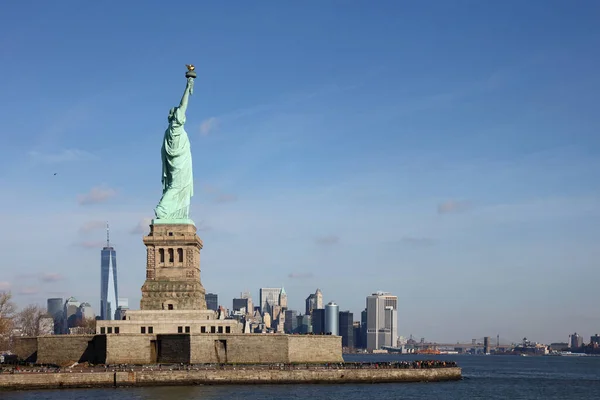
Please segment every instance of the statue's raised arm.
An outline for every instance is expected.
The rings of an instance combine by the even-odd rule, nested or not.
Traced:
[[[193,94],[194,81],[196,77],[195,67],[192,65],[186,65],[188,71],[186,74],[187,81],[185,89],[181,100],[179,106],[171,108],[168,118],[170,126],[173,128],[177,127],[181,127],[185,124],[186,120],[186,114],[189,98],[189,96]],[[176,130],[171,132],[172,136],[176,136],[180,133]]]
[[[189,96],[193,94],[194,81],[197,75],[196,74],[194,65],[186,65],[188,70],[186,74],[187,82],[180,104],[178,108],[184,118],[188,106]]]
[[[179,107],[178,107],[184,115],[187,109],[188,102],[189,98],[189,96],[193,94],[193,92],[194,78],[190,77],[188,77],[186,87],[180,103]]]

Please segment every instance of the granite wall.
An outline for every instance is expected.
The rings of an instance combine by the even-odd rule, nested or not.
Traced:
[[[22,360],[29,362],[36,362],[37,358],[37,337],[19,337],[15,338],[14,347],[14,353]]]
[[[288,343],[288,358],[289,362],[343,362],[341,348],[342,350],[342,340],[341,336],[300,335],[290,335]]]
[[[156,345],[156,336],[152,335],[130,334],[120,334],[118,335],[97,335],[97,337],[106,337],[106,364],[152,364],[157,362]]]
[[[251,363],[326,362],[343,362],[340,336],[323,336],[256,334],[162,334],[158,335],[140,334],[112,334],[108,335],[64,335],[42,336],[37,338],[37,350],[35,346],[36,337],[20,342],[19,358],[42,364],[68,365],[76,362],[88,362],[94,364],[145,364],[168,363]]]
[[[191,363],[264,363],[287,362],[288,344],[287,335],[272,335],[250,334],[228,335],[208,334],[210,335],[191,335]]]
[[[176,335],[158,335],[157,340],[158,346],[157,350],[158,360],[159,363],[190,363],[191,356],[190,355],[190,335],[182,334]]]
[[[52,335],[50,336],[41,336],[37,338],[37,358],[36,362],[39,364],[47,364],[66,365],[78,362],[80,363],[87,362],[94,364],[102,364],[106,362],[107,344],[107,339],[106,335]]]

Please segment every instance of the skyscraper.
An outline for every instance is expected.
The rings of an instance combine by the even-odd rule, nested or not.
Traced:
[[[312,332],[315,334],[325,334],[325,309],[316,309],[316,308],[312,310],[311,320],[312,324]]]
[[[324,333],[333,335],[338,336],[339,334],[339,306],[333,302],[329,302],[325,307],[325,328]]]
[[[67,299],[63,307],[63,326],[62,333],[68,333],[70,328],[76,326],[77,322],[77,312],[81,303],[74,297],[69,297],[71,298]]]
[[[117,303],[117,309],[118,307],[127,308],[128,310],[129,306],[128,298],[118,298]]]
[[[362,343],[362,335],[361,322],[359,321],[354,321],[353,324],[353,341],[354,339],[353,347],[356,348],[360,349],[364,348],[363,344]],[[342,337],[342,344],[344,344],[343,334],[342,327],[342,320],[343,316],[341,312],[340,314],[340,333]],[[352,346],[347,346],[350,347]]]
[[[247,312],[251,314],[252,314],[254,309],[253,302],[251,297],[250,292],[247,291],[240,294],[242,299],[246,299],[248,300],[247,307]]]
[[[238,312],[242,310],[242,309],[246,311],[243,312],[247,314],[252,312],[250,305],[251,300],[247,298],[234,298],[233,301],[233,305],[232,310]]]
[[[342,338],[342,347],[352,348],[356,347],[353,316],[353,313],[349,311],[339,311],[339,334]]]
[[[282,288],[260,288],[259,292],[261,312],[264,314],[266,312],[272,313],[272,306],[279,305],[280,295]]]
[[[205,299],[207,307],[207,309],[215,311],[218,311],[218,295],[216,294],[210,293],[206,293],[205,295]]]
[[[79,306],[76,313],[78,321],[82,322],[85,320],[93,320],[95,317],[93,310],[90,304],[86,302],[82,302]]]
[[[314,308],[315,302],[315,294],[311,294],[306,298],[305,303],[305,314],[307,315],[311,315]]]
[[[287,293],[286,293],[284,288],[282,287],[279,297],[279,305],[281,306],[282,310],[287,310],[287,303],[288,305],[287,297]]]
[[[101,251],[101,282],[100,305],[100,320],[109,320],[114,319],[114,313],[117,308],[118,291],[117,278],[117,271],[116,252],[110,244],[109,237],[109,227],[107,222],[106,228],[107,238],[106,246]]]
[[[306,315],[306,314],[302,316],[298,316],[301,320],[300,326],[299,328],[301,333],[307,334],[308,333],[313,333],[312,319],[311,315]]]
[[[47,310],[48,314],[52,316],[54,321],[54,333],[57,334],[62,333],[63,325],[63,310],[64,302],[63,298],[48,298],[47,301]]]
[[[48,299],[47,300],[47,313],[52,316],[55,317],[61,313],[62,313],[64,302],[63,298],[50,298]]]
[[[392,347],[396,346],[397,332],[397,306],[398,298],[386,292],[377,292],[367,297],[366,301],[367,311],[367,350],[371,351],[379,349],[384,346],[388,346]]]
[[[125,315],[126,313],[129,309],[128,302],[128,298],[119,298],[117,301],[117,308],[115,311],[115,320],[121,320],[125,319]]]
[[[245,308],[245,314],[253,314],[254,310],[252,300],[249,292],[242,292],[239,298],[233,298],[233,311],[240,311]]]
[[[367,315],[367,310],[366,308],[361,312],[360,333],[360,338],[361,348],[366,349],[367,345],[367,324],[368,320]]]
[[[575,333],[571,335],[569,335],[569,347],[572,349],[577,349],[583,346],[583,339],[579,334]]]
[[[305,301],[306,307],[306,314],[312,314],[312,310],[315,309],[324,309],[323,304],[323,294],[318,287],[315,293],[308,296]]]
[[[315,293],[315,304],[314,308],[318,309],[322,309],[324,308],[323,301],[323,295],[320,289],[318,287]]]
[[[284,331],[288,334],[296,333],[298,329],[298,323],[297,312],[294,310],[286,310],[285,313]]]

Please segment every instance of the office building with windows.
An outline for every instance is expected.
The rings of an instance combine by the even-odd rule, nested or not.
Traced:
[[[325,334],[325,309],[313,309],[311,317],[312,329],[312,333],[317,334]]]
[[[286,310],[285,313],[284,331],[286,334],[290,334],[297,333],[298,331],[298,323],[297,312],[294,310]]]
[[[366,298],[367,318],[367,350],[371,351],[380,349],[385,346],[395,347],[397,339],[397,308],[398,298],[387,292],[383,292],[379,291],[371,295]]]
[[[355,347],[355,333],[354,328],[353,313],[349,311],[339,311],[339,334],[342,338],[342,347],[349,348],[351,349]]]
[[[282,288],[259,288],[259,294],[261,311],[263,314],[267,312],[271,314],[274,306],[280,306],[280,295],[282,291]]]
[[[54,322],[54,328],[53,333],[58,334],[62,333],[63,321],[63,308],[64,302],[63,298],[48,298],[47,301],[47,313],[53,318]]]
[[[218,295],[213,293],[206,293],[205,295],[206,305],[208,310],[218,311]]]

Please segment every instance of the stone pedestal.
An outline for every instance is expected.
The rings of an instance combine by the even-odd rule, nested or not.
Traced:
[[[153,223],[150,227],[150,233],[142,239],[147,248],[147,257],[146,280],[142,288],[141,310],[206,310],[205,291],[200,279],[200,251],[203,246],[202,240],[196,235],[196,227],[192,224],[185,224]]]

